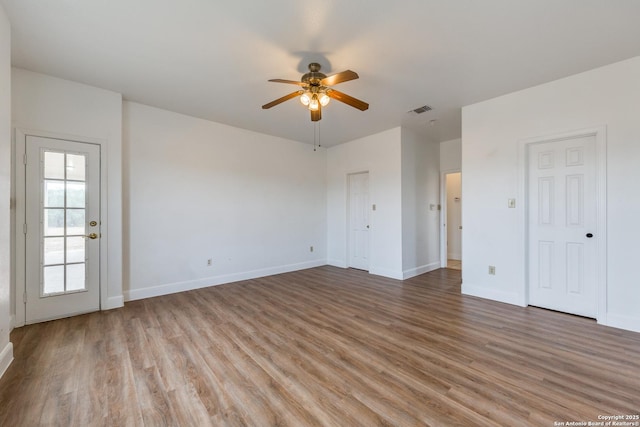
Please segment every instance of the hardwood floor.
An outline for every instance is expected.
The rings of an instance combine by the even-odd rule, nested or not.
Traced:
[[[449,259],[448,258],[446,268],[458,270],[462,270],[462,264],[461,260]]]
[[[554,426],[554,422],[597,421],[599,415],[640,414],[640,334],[600,326],[591,320],[534,308],[522,308],[460,295],[460,271],[442,269],[402,282],[373,276],[361,271],[324,267],[128,303],[124,308],[19,328],[10,335],[15,347],[15,360],[0,382],[0,426],[62,425],[173,426],[361,426],[387,425],[398,426]]]

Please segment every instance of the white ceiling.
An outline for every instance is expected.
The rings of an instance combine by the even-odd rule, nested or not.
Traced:
[[[259,132],[312,143],[314,130],[308,111],[295,99],[268,110],[261,110],[261,105],[295,90],[295,86],[266,82],[272,78],[298,80],[310,62],[320,62],[326,75],[348,69],[358,72],[360,79],[340,84],[337,89],[370,103],[370,110],[362,112],[334,100],[324,110],[320,127],[321,143],[327,147],[401,125],[421,130],[429,140],[442,141],[460,137],[460,107],[624,59],[640,55],[640,0],[318,0],[314,1],[284,0],[255,1],[189,0],[1,0],[12,24],[13,65],[122,93],[126,99]],[[434,110],[417,117],[406,112],[428,103]]]

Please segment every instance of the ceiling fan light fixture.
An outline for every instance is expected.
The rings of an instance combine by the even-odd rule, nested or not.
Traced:
[[[319,98],[320,105],[324,107],[325,106],[329,103],[330,99],[330,98],[326,93],[322,93]]]
[[[308,106],[309,110],[313,111],[317,111],[319,108],[320,103],[316,94],[314,94],[310,101]]]
[[[308,92],[304,92],[300,97],[300,101],[303,105],[307,106],[310,104],[311,100],[311,94]]]

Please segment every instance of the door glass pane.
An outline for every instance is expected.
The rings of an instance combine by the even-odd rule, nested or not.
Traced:
[[[65,191],[65,186],[64,181],[60,181],[44,180],[44,207],[64,207]]]
[[[44,239],[44,265],[59,264],[64,264],[64,238],[60,237],[49,237]]]
[[[65,291],[64,283],[64,268],[63,264],[58,266],[54,266],[44,267],[44,280],[43,293],[45,294],[60,293]]]
[[[86,169],[87,155],[42,150],[41,182],[43,186],[42,235],[42,296],[51,296],[67,292],[86,291],[86,255],[87,242],[84,236],[86,232]]]
[[[66,235],[85,235],[85,209],[66,209],[66,227],[67,225]]]
[[[65,179],[65,166],[64,153],[52,152],[44,152],[44,179]]]
[[[81,264],[71,264],[67,265],[67,291],[76,291],[85,289],[85,264],[83,263]]]
[[[81,181],[85,181],[85,156],[76,154],[67,154],[66,167],[66,171],[67,175],[66,179],[70,180]]]
[[[64,209],[44,209],[44,222],[43,226],[44,232],[44,236],[60,236],[64,235]]]
[[[66,254],[66,262],[70,263],[85,262],[85,239],[82,237],[67,237]]]
[[[74,208],[85,208],[85,182],[73,182],[67,181],[67,207]]]

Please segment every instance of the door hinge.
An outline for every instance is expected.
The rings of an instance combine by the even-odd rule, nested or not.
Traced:
[[[25,291],[23,294],[23,303],[26,304],[27,302],[27,294]]]
[[[25,222],[23,225],[23,234],[25,234],[26,236],[27,232],[27,225]]]

